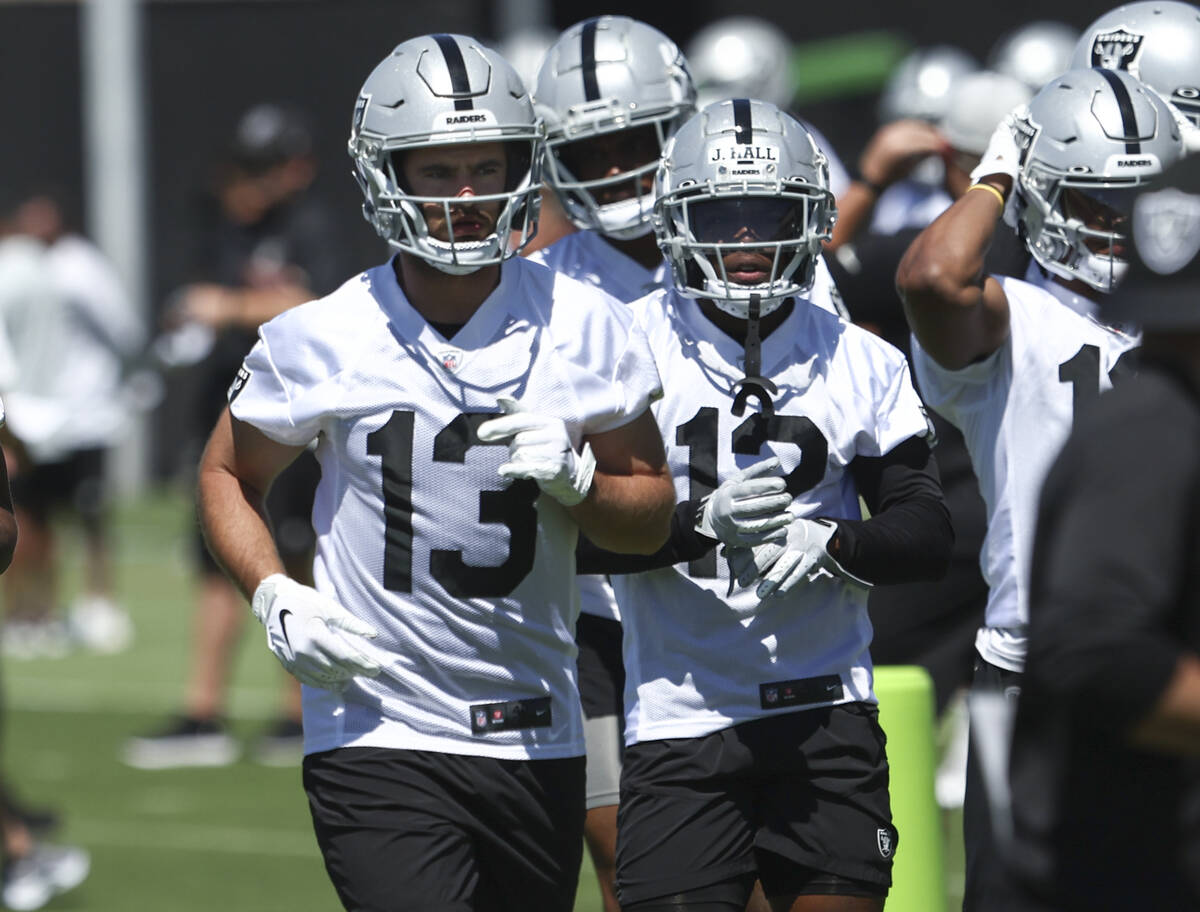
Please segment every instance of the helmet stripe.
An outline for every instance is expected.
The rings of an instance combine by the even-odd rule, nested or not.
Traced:
[[[735,128],[735,138],[738,143],[748,145],[753,143],[753,132],[750,101],[744,98],[732,99]]]
[[[455,97],[455,110],[473,110],[473,102],[470,97],[471,91],[468,74],[460,47],[455,39],[447,34],[436,34],[432,36],[441,49],[450,77],[452,91]]]
[[[598,19],[594,17],[583,24],[581,35],[581,59],[584,95],[587,101],[599,100],[600,96],[596,72],[595,48]]]
[[[1113,90],[1119,109],[1122,120],[1124,134],[1126,138],[1126,154],[1132,154],[1142,153],[1136,116],[1131,97],[1126,86],[1115,72],[1107,69],[1097,68],[1098,72],[1108,81]]]

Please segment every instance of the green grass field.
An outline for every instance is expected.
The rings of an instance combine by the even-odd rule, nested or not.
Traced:
[[[118,758],[125,737],[153,729],[180,706],[187,667],[193,584],[188,561],[188,502],[179,492],[164,492],[120,505],[116,519],[119,589],[137,624],[136,643],[117,657],[79,653],[60,659],[6,661],[3,668],[5,707],[3,759],[10,778],[22,798],[60,807],[67,818],[60,840],[86,845],[93,857],[93,873],[81,888],[56,899],[48,909],[99,912],[306,912],[340,909],[317,852],[297,768],[267,768],[246,760],[222,769],[141,772],[124,766]],[[229,711],[237,732],[248,742],[276,711],[283,672],[263,645],[257,625],[248,626],[238,661]],[[576,912],[599,912],[601,907],[593,873],[585,861]],[[961,850],[952,834],[948,847],[949,901],[956,904],[961,882]],[[75,584],[72,536],[64,535],[65,593],[68,597]],[[957,819],[948,821],[948,833],[957,832]]]

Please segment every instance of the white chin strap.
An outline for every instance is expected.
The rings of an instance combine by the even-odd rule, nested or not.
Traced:
[[[628,240],[646,235],[653,229],[650,217],[653,201],[652,195],[640,199],[636,197],[601,206],[595,208],[595,217],[598,229],[604,235],[620,240]]]
[[[440,256],[433,258],[426,258],[426,261],[440,271],[452,275],[465,275],[473,273],[488,265],[496,265],[497,236],[494,234],[481,241],[460,242],[453,244],[430,237],[423,238],[424,243]]]
[[[770,282],[744,286],[736,285],[729,285],[706,277],[704,285],[708,298],[722,311],[741,319],[747,319],[749,315],[749,304],[751,295],[758,295],[760,299],[760,317],[766,316],[778,309],[791,295],[787,294],[768,297]]]

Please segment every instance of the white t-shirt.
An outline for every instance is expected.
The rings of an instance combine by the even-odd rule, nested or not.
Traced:
[[[47,248],[31,240],[7,240],[6,267],[0,267],[0,309],[14,350],[15,368],[9,386],[12,429],[39,462],[59,460],[80,449],[112,446],[120,440],[129,420],[129,408],[121,391],[123,362],[143,345],[143,327],[112,266],[95,245],[78,236],[65,236]]]
[[[762,375],[778,385],[774,417],[763,418],[753,398],[745,416],[733,415],[734,383],[743,378],[743,345],[723,333],[702,314],[697,303],[671,290],[658,292],[634,304],[664,378],[664,398],[651,406],[663,434],[679,500],[697,500],[737,471],[775,454],[795,496],[791,510],[802,517],[826,516],[861,519],[858,492],[848,468],[856,456],[879,457],[910,437],[927,435],[928,425],[902,353],[877,337],[802,299],[762,344]],[[624,627],[626,743],[674,737],[696,737],[772,713],[857,700],[873,701],[867,592],[839,580],[818,578],[758,607],[754,588],[729,591],[728,565],[715,549],[697,561],[645,573],[613,577]],[[788,682],[832,675],[832,684],[817,697],[798,703],[780,699]]]
[[[988,526],[981,555],[981,569],[989,587],[985,626],[977,638],[977,649],[987,661],[1015,672],[1023,669],[1029,613],[1028,588],[1038,501],[1045,474],[1069,433],[1077,404],[1083,405],[1111,387],[1119,359],[1139,343],[1138,338],[1098,322],[1094,317],[1071,307],[1094,307],[1047,280],[1048,288],[1015,278],[998,276],[1008,300],[1011,327],[1006,341],[987,358],[955,372],[943,369],[912,338],[913,364],[925,400],[963,433],[987,510]]]
[[[316,586],[380,632],[365,647],[384,669],[377,679],[356,678],[345,694],[304,688],[305,750],[313,752],[344,746],[383,746],[505,758],[549,758],[583,755],[584,742],[575,666],[574,628],[578,609],[573,570],[577,527],[565,509],[527,480],[506,485],[496,471],[507,458],[507,446],[479,444],[477,426],[498,412],[497,396],[508,395],[564,420],[573,441],[625,425],[644,411],[661,386],[646,340],[625,304],[528,260],[513,259],[502,265],[500,284],[450,342],[444,339],[407,303],[390,262],[363,273],[323,299],[296,307],[264,325],[231,393],[231,413],[283,444],[303,445],[315,438],[322,474],[314,505]],[[473,722],[491,704],[550,698],[550,725],[473,733]]]

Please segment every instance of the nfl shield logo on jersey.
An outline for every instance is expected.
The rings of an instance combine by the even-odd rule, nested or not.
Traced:
[[[779,696],[778,689],[774,687],[768,687],[764,692],[764,697],[767,704],[774,704],[778,702]]]
[[[463,357],[463,352],[455,349],[446,349],[440,353],[438,357],[442,367],[449,372],[454,372],[461,366]]]
[[[476,730],[482,730],[487,728],[488,724],[488,716],[486,710],[482,709],[476,709],[474,713],[474,721]]]
[[[1135,63],[1143,41],[1143,36],[1120,28],[1115,30],[1096,34],[1092,42],[1091,62],[1092,66],[1108,69],[1117,69],[1129,71],[1136,76],[1138,72],[1130,67]]]
[[[893,844],[891,831],[886,828],[879,828],[877,831],[877,843],[880,854],[883,858],[887,858],[891,856],[893,849]]]

